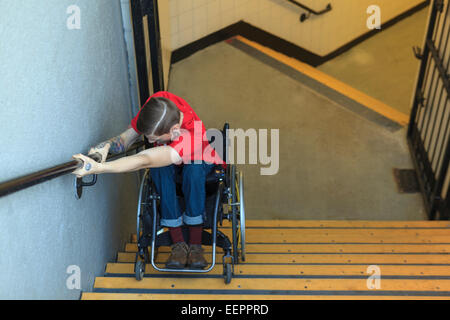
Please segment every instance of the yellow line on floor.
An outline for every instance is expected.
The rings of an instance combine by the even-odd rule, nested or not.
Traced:
[[[360,91],[312,67],[293,58],[292,58],[240,36],[235,36],[236,39],[254,48],[279,61],[287,65],[304,74],[344,95],[366,107],[403,126],[407,125],[409,122],[409,116],[399,111],[376,99],[367,95]]]

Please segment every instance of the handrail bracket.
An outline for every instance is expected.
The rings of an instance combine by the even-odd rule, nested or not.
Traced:
[[[301,14],[300,18],[300,22],[302,22],[302,23],[308,19],[312,15],[310,14],[318,15],[322,15],[332,10],[332,6],[331,3],[328,4],[325,9],[318,11],[314,10],[309,7],[294,0],[286,0],[293,4],[307,11],[307,13],[305,13]]]

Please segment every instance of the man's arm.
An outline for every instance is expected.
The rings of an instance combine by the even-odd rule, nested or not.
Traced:
[[[119,154],[124,152],[141,136],[130,126],[127,130],[120,135],[103,142],[94,147],[89,150],[88,155],[95,153],[101,154],[102,158],[101,162],[105,162],[109,151],[113,154]]]
[[[164,167],[175,163],[179,164],[182,160],[178,153],[172,147],[166,146],[157,147],[145,150],[135,155],[126,157],[113,161],[102,163],[98,163],[90,158],[80,154],[73,156],[76,159],[82,160],[84,164],[83,168],[78,169],[72,173],[80,177],[91,174],[131,172],[146,168]],[[86,170],[88,166],[89,170]]]
[[[126,151],[140,136],[133,128],[129,127],[127,130],[118,136],[101,143],[94,148],[103,148],[106,144],[110,143],[110,147],[109,151],[113,154],[118,154]]]

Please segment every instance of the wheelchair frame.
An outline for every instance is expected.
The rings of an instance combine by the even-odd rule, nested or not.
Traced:
[[[215,193],[214,206],[211,228],[211,233],[205,230],[202,231],[202,245],[212,246],[212,263],[207,269],[171,269],[158,267],[155,262],[158,248],[162,246],[170,246],[172,242],[168,231],[164,231],[163,227],[159,225],[158,204],[160,197],[157,193],[150,174],[150,169],[146,170],[141,182],[137,215],[137,237],[138,249],[135,260],[135,274],[138,281],[142,280],[144,276],[146,263],[150,263],[155,270],[162,272],[189,273],[197,274],[210,272],[215,267],[217,246],[224,250],[224,255],[222,259],[224,280],[226,284],[230,284],[234,271],[234,265],[239,263],[239,254],[242,261],[245,261],[245,217],[244,198],[243,177],[242,172],[237,173],[235,164],[229,164],[225,170],[217,164],[214,169],[217,186]],[[224,218],[231,220],[232,241],[218,229],[218,222],[221,227]],[[148,232],[145,228],[143,220],[148,218],[151,213],[151,256],[148,251],[149,243]],[[183,228],[185,239],[187,239],[187,229]],[[224,205],[228,206],[227,213],[224,213]],[[224,125],[224,133],[228,128],[228,124]]]

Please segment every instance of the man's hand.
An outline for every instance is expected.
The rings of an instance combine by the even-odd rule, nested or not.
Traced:
[[[161,146],[144,150],[137,154],[129,156],[116,160],[103,163],[98,163],[94,160],[81,154],[74,155],[72,158],[83,161],[83,167],[71,172],[79,177],[91,174],[112,173],[116,173],[131,172],[146,168],[164,167],[176,163],[182,162],[182,159],[176,150],[168,146]]]
[[[112,144],[108,141],[106,141],[89,150],[88,155],[91,155],[95,153],[99,153],[101,156],[101,163],[103,163],[106,161],[111,145]]]
[[[81,154],[77,154],[72,156],[72,158],[77,160],[81,160],[83,163],[83,167],[79,168],[71,173],[75,175],[79,178],[81,178],[87,175],[101,173],[101,170],[103,166],[102,164],[97,162],[89,157],[86,156]]]

